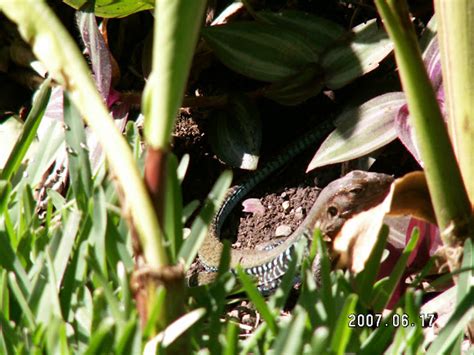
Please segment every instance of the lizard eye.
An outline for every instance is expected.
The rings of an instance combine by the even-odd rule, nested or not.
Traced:
[[[350,190],[350,194],[351,193],[356,195],[359,194],[364,190],[360,187],[355,187],[357,188],[353,188]]]
[[[329,217],[333,218],[334,217],[338,214],[338,211],[336,207],[332,206],[330,206],[329,208],[328,206],[327,212]]]

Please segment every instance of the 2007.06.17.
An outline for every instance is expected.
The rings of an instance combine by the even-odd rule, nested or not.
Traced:
[[[432,327],[437,317],[437,313],[421,313],[419,316],[419,320],[412,319],[406,314],[401,314],[395,313],[389,314],[384,320],[381,313],[375,313],[359,314],[353,313],[348,316],[349,321],[347,325],[351,328],[362,328],[366,327],[373,328],[377,328],[381,326],[389,327],[389,326],[397,328],[400,327],[415,327],[419,321],[422,328]]]

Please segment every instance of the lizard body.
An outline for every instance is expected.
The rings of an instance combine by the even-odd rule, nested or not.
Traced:
[[[270,250],[243,249],[239,250],[231,249],[230,266],[232,271],[237,265],[242,266],[246,273],[257,276],[259,289],[264,292],[271,292],[288,269],[289,262],[293,256],[295,246],[302,238],[306,238],[309,244],[314,229],[319,227],[326,237],[333,237],[350,216],[368,208],[378,202],[385,193],[392,180],[389,176],[382,174],[362,172],[351,172],[344,177],[333,182],[323,189],[316,201],[303,222],[283,243],[276,245]],[[321,123],[313,130],[296,140],[265,166],[252,175],[246,182],[230,189],[226,198],[218,210],[212,221],[209,231],[198,253],[201,263],[205,266],[207,273],[201,273],[194,276],[189,280],[190,284],[201,284],[208,283],[214,279],[220,260],[223,249],[223,245],[220,240],[220,233],[226,219],[242,198],[258,184],[294,157],[329,134],[335,128],[329,120]],[[313,273],[317,273],[318,266],[313,263]]]
[[[326,238],[331,238],[335,236],[347,219],[360,212],[366,210],[380,202],[386,194],[393,179],[391,176],[379,173],[359,171],[352,171],[343,177],[332,182],[322,190],[303,222],[284,242],[270,250],[240,249],[242,250],[231,249],[230,262],[231,269],[239,265],[249,274],[257,277],[259,289],[264,292],[270,291],[277,286],[281,278],[287,270],[289,262],[293,256],[295,244],[305,237],[309,246],[314,229],[319,227]],[[233,208],[242,197],[241,192],[242,187],[237,187],[232,190],[230,195],[219,210],[214,219],[209,232],[199,251],[199,258],[209,272],[216,272],[223,249],[223,245],[218,238],[225,218],[230,212],[227,204],[231,203]],[[317,273],[317,267],[313,266],[313,272]],[[201,278],[200,283],[205,283],[205,278]]]

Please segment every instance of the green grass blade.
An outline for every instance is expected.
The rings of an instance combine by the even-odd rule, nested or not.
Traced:
[[[385,349],[387,345],[393,338],[396,328],[389,326],[382,326],[372,331],[365,341],[361,344],[359,352],[364,355],[368,355],[380,352],[380,349]],[[393,313],[391,313],[383,319],[381,323],[384,324],[384,320],[391,319]]]
[[[143,329],[143,334],[144,338],[148,338],[152,336],[155,329],[155,325],[159,316],[162,311],[163,307],[165,307],[166,289],[163,287],[158,287],[149,313],[147,322]]]
[[[51,89],[50,87],[51,79],[48,79],[43,82],[35,99],[33,105],[24,125],[23,131],[10,154],[3,170],[0,174],[0,179],[5,180],[9,180],[15,173],[18,169],[30,146],[33,141],[49,100]]]
[[[60,304],[59,299],[59,285],[57,280],[55,276],[55,272],[52,259],[48,252],[46,252],[46,263],[48,270],[48,286],[47,288],[49,292],[45,292],[46,295],[49,295],[49,306],[50,304],[49,311],[50,315],[56,318],[60,318],[62,317]]]
[[[198,200],[194,200],[190,202],[187,205],[183,207],[182,216],[182,223],[185,224],[192,215],[197,209],[199,206],[199,202]]]
[[[330,333],[328,328],[326,327],[318,327],[314,332],[311,341],[311,350],[312,350],[314,354],[319,354],[326,353],[327,351],[327,346],[329,342]]]
[[[237,323],[235,323],[231,321],[227,323],[226,338],[226,342],[225,340],[226,345],[224,349],[223,355],[233,355],[238,353],[238,328],[236,324]]]
[[[463,270],[470,271],[460,273],[460,274],[457,286],[458,286],[458,290],[457,299],[459,303],[462,300],[466,293],[470,291],[473,287],[474,273],[474,248],[472,239],[467,239],[464,244],[464,251],[462,265],[461,265]]]
[[[418,228],[415,228],[412,234],[409,242],[406,246],[393,269],[387,282],[385,283],[383,288],[379,288],[372,298],[372,302],[373,308],[375,312],[381,312],[387,305],[391,297],[405,270],[407,262],[412,252],[415,248],[418,242],[420,234]]]
[[[14,251],[11,247],[9,239],[7,235],[4,231],[0,230],[0,265],[7,270],[13,272],[15,276],[19,281],[19,285],[23,295],[28,296],[31,291],[31,285],[26,272]]]
[[[405,294],[405,308],[404,310],[409,319],[411,328],[408,328],[408,339],[406,340],[408,352],[415,354],[420,350],[423,342],[423,329],[421,324],[420,313],[420,305],[422,300],[422,296],[421,292],[414,293],[412,290],[408,290]]]
[[[221,353],[223,349],[219,340],[219,336],[221,333],[223,326],[221,322],[221,317],[226,304],[225,299],[228,293],[225,286],[226,278],[224,276],[229,269],[230,259],[230,244],[227,240],[223,242],[224,246],[218,268],[217,281],[212,284],[210,291],[210,296],[212,296],[211,309],[208,320],[209,324],[209,341],[206,343],[211,353]]]
[[[107,256],[106,241],[107,219],[106,199],[103,187],[99,186],[94,189],[92,199],[92,210],[90,213],[90,217],[93,222],[91,228],[88,238],[89,243],[93,246],[93,250],[97,260],[104,275],[107,276],[108,273],[107,268]]]
[[[67,355],[71,353],[71,350],[68,345],[66,330],[66,325],[61,319],[53,318],[48,324],[46,331],[46,345],[47,353],[52,354],[58,354]]]
[[[305,326],[307,321],[307,313],[301,308],[297,308],[294,314],[290,324],[282,329],[279,333],[275,343],[274,350],[276,354],[296,354],[300,353],[303,345],[304,339],[303,335],[304,335]]]
[[[8,204],[8,199],[9,199],[12,188],[12,186],[10,182],[5,180],[0,180],[0,216],[2,216]]]
[[[94,275],[103,291],[108,304],[108,308],[109,308],[114,320],[114,324],[116,323],[123,327],[126,321],[125,316],[113,291],[106,277],[102,273],[98,262],[94,256],[90,246],[87,259],[88,265],[94,272]]]
[[[83,122],[77,109],[69,98],[69,96],[66,91],[64,94],[64,114],[66,149],[68,157],[69,174],[72,188],[76,199],[81,210],[85,211],[87,208],[87,200],[92,194],[92,187],[91,168],[89,159],[86,135]]]
[[[379,270],[381,258],[383,253],[388,236],[389,232],[389,228],[385,225],[383,225],[378,235],[376,244],[375,244],[363,270],[357,277],[357,287],[359,295],[359,298],[362,303],[367,305],[370,304],[373,287],[377,274]]]
[[[53,265],[56,272],[56,278],[58,281],[57,287],[59,288],[69,261],[74,245],[75,239],[80,227],[81,219],[81,214],[78,210],[73,210],[69,215],[65,224],[63,236],[60,240],[57,252],[52,254],[53,258]]]
[[[448,350],[451,345],[464,330],[467,325],[474,315],[474,308],[472,304],[474,297],[474,288],[471,287],[470,291],[466,294],[456,308],[445,327],[440,332],[429,348],[427,354],[428,355],[442,354]]]
[[[258,345],[258,341],[259,341],[267,334],[268,330],[268,324],[266,323],[262,323],[245,342],[244,341],[243,348],[240,354],[246,354],[252,351]]]
[[[14,346],[20,343],[20,340],[15,332],[15,330],[4,316],[4,314],[0,311],[0,329],[1,327],[0,336],[0,353],[5,354],[14,354]]]
[[[270,300],[269,305],[273,308],[279,309],[283,308],[289,296],[294,284],[296,274],[298,270],[297,266],[300,265],[303,258],[304,250],[307,243],[306,239],[304,238],[295,246],[295,257],[292,258],[289,263],[287,272],[283,276],[279,286]]]
[[[339,316],[335,324],[334,332],[333,330],[332,335],[330,346],[333,353],[338,354],[344,354],[352,333],[352,329],[348,325],[349,319],[349,315],[355,312],[355,307],[358,300],[358,295],[352,294],[347,297],[343,307],[340,312]]]
[[[268,323],[269,328],[273,334],[277,334],[277,329],[276,318],[265,301],[264,297],[260,293],[256,287],[253,280],[245,273],[241,267],[237,267],[237,273],[239,278],[245,291],[254,305],[257,310],[261,315],[264,320]]]
[[[323,242],[321,231],[316,231],[314,235],[313,243],[316,242],[317,244],[317,250],[320,257],[321,293],[321,298],[326,314],[326,319],[330,328],[333,329],[334,323],[336,319],[334,298],[332,292],[332,286],[330,274],[331,268],[331,262],[330,262],[324,241]]]
[[[121,301],[123,306],[124,314],[131,314],[133,305],[132,300],[132,296],[130,292],[130,281],[125,268],[124,264],[120,261],[117,265],[117,273],[120,285],[121,293]]]
[[[98,328],[94,332],[92,336],[88,347],[84,354],[87,355],[91,355],[108,353],[112,348],[113,344],[112,343],[114,337],[111,334],[114,328],[114,321],[110,318],[105,318],[100,324]]]
[[[168,242],[170,259],[174,262],[176,261],[176,257],[183,243],[183,237],[182,212],[183,208],[182,203],[182,198],[181,187],[177,175],[178,163],[176,158],[173,154],[169,154],[167,159],[166,190],[165,201],[166,199],[166,207],[163,212],[164,214],[164,221],[163,230]]]
[[[207,233],[211,220],[218,208],[221,204],[232,180],[232,173],[229,171],[224,171],[214,185],[199,215],[191,226],[191,233],[186,240],[180,250],[178,256],[178,260],[183,258],[186,268],[188,268],[196,256],[199,248],[201,245]]]
[[[10,272],[8,275],[8,279],[11,291],[12,291],[12,295],[19,305],[22,311],[22,313],[30,327],[32,329],[36,328],[35,318],[28,304],[27,300],[23,294],[17,281],[17,279],[14,273]]]
[[[134,318],[129,319],[127,323],[124,327],[122,333],[118,337],[116,344],[114,354],[138,354],[141,349],[141,332],[140,328],[137,323],[137,317],[132,317]]]

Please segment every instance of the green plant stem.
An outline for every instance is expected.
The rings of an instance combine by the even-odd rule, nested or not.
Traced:
[[[167,152],[175,118],[182,101],[189,71],[199,33],[206,4],[206,0],[159,0],[155,9],[155,17],[152,72],[149,77],[143,96],[143,111],[145,115],[145,122],[144,133],[147,144],[154,149],[160,149]]]
[[[462,173],[470,199],[474,202],[474,79],[474,44],[472,37],[474,30],[474,2],[470,0],[436,0],[435,2],[441,58],[443,73],[443,83],[447,102],[450,131]]]
[[[151,202],[128,145],[116,127],[95,86],[84,58],[70,36],[50,8],[42,0],[23,0],[21,1],[5,1],[0,4],[0,9],[12,20],[17,23],[21,35],[31,46],[35,54],[48,69],[51,76],[62,85],[71,95],[72,100],[87,123],[93,130],[102,146],[117,179],[122,189],[131,214],[134,226],[139,236],[146,260],[151,266],[158,267],[168,262],[166,254],[162,244],[162,235]]]
[[[409,17],[406,2],[397,0],[375,0],[377,7],[389,34],[395,45],[395,54],[404,91],[406,94],[416,138],[425,167],[426,177],[442,238],[447,247],[458,248],[450,262],[451,267],[458,268],[462,251],[460,247],[467,236],[472,234],[471,209],[454,153],[434,92],[423,64],[415,33]]]

